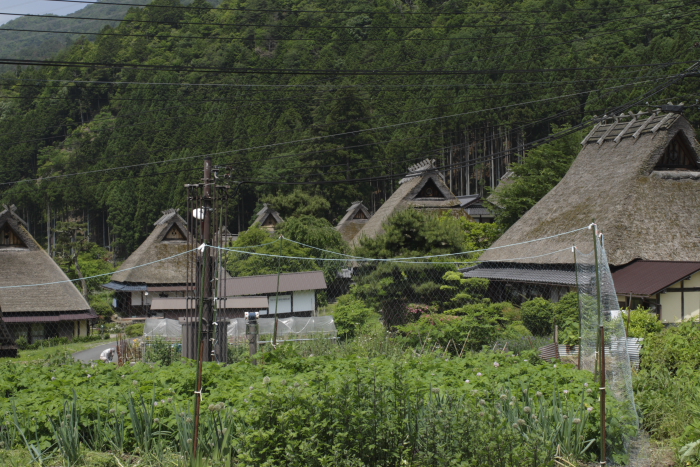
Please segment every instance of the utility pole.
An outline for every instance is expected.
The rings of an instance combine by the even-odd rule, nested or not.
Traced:
[[[214,336],[212,330],[213,304],[212,259],[209,249],[211,242],[212,185],[212,163],[211,158],[207,157],[204,162],[203,195],[202,199],[203,219],[202,229],[203,245],[200,260],[202,280],[195,286],[200,289],[198,295],[201,301],[201,314],[197,329],[199,334],[197,340],[197,371],[195,397],[193,445],[193,456],[197,459],[199,440],[199,434],[202,391],[202,369],[203,361],[211,361],[215,359],[213,353],[213,340]]]
[[[212,179],[212,160],[208,156],[204,161],[203,216],[203,243],[206,245],[202,252],[203,280],[203,288],[202,293],[203,299],[203,334],[202,339],[205,344],[205,350],[204,361],[214,361],[213,350],[213,290],[212,257],[209,247],[211,244],[211,219],[213,203],[212,202],[212,186],[214,182]]]

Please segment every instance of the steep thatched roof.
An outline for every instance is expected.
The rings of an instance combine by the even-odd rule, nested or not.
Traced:
[[[336,228],[340,233],[342,237],[346,242],[350,242],[359,231],[360,231],[372,216],[366,206],[360,201],[354,201],[348,210],[345,215],[338,224]]]
[[[435,160],[426,160],[411,167],[407,176],[401,180],[398,189],[381,206],[353,239],[353,244],[358,244],[362,237],[374,238],[383,232],[383,225],[389,218],[393,214],[409,207],[432,210],[448,210],[460,208],[460,202],[451,192],[434,165]]]
[[[74,311],[89,312],[90,306],[75,286],[71,283],[66,275],[48,254],[40,246],[29,233],[24,222],[14,211],[14,206],[5,208],[0,213],[0,232],[3,236],[0,240],[0,287],[53,283],[49,285],[15,288],[0,289],[0,308],[6,316],[16,313],[27,312],[61,312]]]
[[[189,234],[185,221],[180,217],[175,209],[163,211],[163,216],[154,223],[155,228],[145,241],[128,257],[112,277],[112,281],[119,282],[151,284],[183,284],[187,282],[186,275],[187,255],[182,255],[175,258],[135,269],[131,268],[149,263],[185,252],[188,246],[187,241]]]
[[[583,148],[562,180],[502,236],[492,247],[498,247],[554,235],[588,225],[594,219],[603,233],[610,265],[624,265],[636,259],[674,261],[700,261],[700,217],[696,214],[700,201],[700,148],[693,129],[685,118],[675,113],[664,114],[654,113],[646,118],[640,114],[606,120],[597,125],[583,141]],[[592,234],[589,229],[576,233],[523,245],[486,251],[480,259],[488,261],[535,256],[577,245],[582,252],[592,250]],[[564,252],[525,261],[529,263],[573,263],[573,253]],[[682,147],[685,162],[674,167],[668,163],[679,155],[668,151]]]
[[[262,228],[272,231],[274,231],[277,225],[283,222],[283,218],[279,215],[280,214],[265,202],[262,209],[257,213],[257,217],[253,223],[254,226],[256,224]]]

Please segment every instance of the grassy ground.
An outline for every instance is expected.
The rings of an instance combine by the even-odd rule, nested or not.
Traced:
[[[20,350],[17,358],[8,360],[19,362],[28,362],[44,361],[50,358],[62,357],[71,358],[73,353],[85,350],[112,342],[109,340],[98,340],[98,341],[78,343],[73,343],[34,350]]]

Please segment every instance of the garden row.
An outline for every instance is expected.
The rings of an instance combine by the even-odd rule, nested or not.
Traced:
[[[243,361],[226,366],[207,364],[204,369],[203,415],[200,431],[199,453],[208,465],[329,465],[338,466],[365,465],[400,466],[485,465],[492,466],[551,465],[557,447],[568,457],[587,461],[597,456],[599,429],[598,395],[590,373],[578,371],[570,365],[544,363],[532,357],[490,352],[469,353],[457,359],[444,351],[419,351],[402,347],[376,332],[339,345],[288,344],[259,356],[259,366]],[[6,449],[23,449],[38,459],[53,455],[70,465],[84,463],[88,452],[110,452],[122,460],[125,452],[153,465],[193,465],[193,399],[195,368],[190,362],[176,362],[169,366],[138,364],[120,367],[102,363],[91,366],[76,364],[29,366],[5,362],[0,370],[3,421],[0,427],[0,441]],[[609,433],[610,451],[621,454],[625,427],[620,420]],[[607,417],[615,421],[617,409],[613,403]]]

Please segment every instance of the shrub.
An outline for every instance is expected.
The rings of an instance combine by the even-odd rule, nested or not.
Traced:
[[[127,337],[134,338],[142,336],[144,333],[145,323],[135,323],[130,325],[125,328],[125,333]]]
[[[338,334],[341,338],[351,338],[355,336],[357,332],[370,318],[374,314],[374,310],[366,305],[362,300],[358,299],[351,295],[344,295],[339,298],[334,310],[333,314]]]
[[[554,303],[542,298],[538,297],[525,302],[521,306],[521,311],[523,323],[528,330],[535,336],[543,336],[552,333],[552,323],[554,315]]]
[[[29,344],[28,340],[27,340],[26,336],[20,336],[14,343],[18,346],[19,350],[26,350]]]
[[[407,344],[413,346],[423,346],[430,341],[429,347],[437,344],[453,353],[460,353],[462,348],[469,350],[479,350],[485,345],[489,345],[495,341],[499,331],[502,319],[498,313],[496,307],[491,307],[481,304],[471,304],[451,312],[454,314],[424,314],[416,322],[398,327],[402,340]]]
[[[554,304],[554,324],[557,324],[561,328],[568,326],[571,323],[579,323],[579,297],[578,292],[569,292],[560,299],[560,301]]]
[[[657,315],[646,308],[639,306],[636,309],[624,311],[625,315],[625,322],[626,324],[629,317],[628,337],[645,338],[658,333],[664,329],[664,325],[660,321]]]

